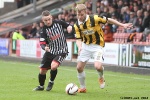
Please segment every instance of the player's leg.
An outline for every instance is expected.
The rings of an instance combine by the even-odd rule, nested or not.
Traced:
[[[105,86],[104,73],[103,74],[104,70],[104,67],[102,66],[103,56],[103,50],[99,50],[95,52],[93,56],[94,56],[94,66],[98,73],[99,77],[98,79],[100,84],[100,88],[102,88],[102,90]]]
[[[53,88],[55,78],[56,78],[57,73],[57,69],[66,57],[66,54],[60,54],[58,55],[53,55],[53,59],[54,58],[51,63],[51,67],[50,76],[49,82],[46,90],[49,91]]]
[[[84,66],[85,68],[86,62],[79,61],[77,64],[77,76],[79,81],[80,87],[78,90],[79,93],[85,93],[86,91],[85,77]]]
[[[91,52],[88,51],[84,49],[81,50],[83,51],[81,51],[79,56],[78,57],[77,70],[77,76],[79,81],[80,87],[78,90],[79,93],[85,93],[86,91],[85,77],[85,75],[84,68],[87,62],[90,58],[91,56]]]
[[[32,90],[39,91],[44,90],[44,86],[46,78],[46,74],[48,70],[50,67],[50,62],[47,61],[48,57],[48,53],[45,53],[41,62],[41,65],[38,67],[40,67],[40,71],[38,75],[39,85],[40,86],[38,86],[34,89]]]

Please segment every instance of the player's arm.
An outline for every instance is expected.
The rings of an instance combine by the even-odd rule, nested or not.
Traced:
[[[46,33],[44,33],[43,29],[41,29],[40,34],[40,44],[41,48],[47,52],[49,52],[50,51],[47,40],[45,39],[47,38]]]
[[[74,25],[74,29],[73,27],[76,39],[76,43],[78,48],[78,54],[79,56],[81,49],[82,51],[82,43],[81,38],[81,34],[79,30],[79,29],[75,23]]]
[[[110,18],[108,18],[108,23],[118,25],[116,26],[120,26],[126,28],[132,28],[133,26],[133,24],[131,23],[127,23],[125,24],[121,23],[118,21],[114,19]]]
[[[82,50],[82,43],[81,39],[77,39],[76,42],[78,49],[78,55],[80,55],[80,51]]]
[[[121,26],[125,28],[132,28],[133,26],[133,24],[131,23],[127,23],[125,24],[121,23],[118,21],[114,19],[105,17],[106,16],[99,16],[97,17],[96,15],[96,19],[97,19],[99,23],[106,24],[104,23],[114,24],[118,26]]]
[[[66,28],[68,33],[71,33],[73,30],[73,26],[68,23],[64,21],[60,20],[59,23],[63,26],[61,27]]]

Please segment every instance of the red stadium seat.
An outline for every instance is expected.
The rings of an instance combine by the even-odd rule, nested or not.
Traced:
[[[134,44],[136,42],[140,42],[140,41],[142,38],[142,33],[136,33],[135,37],[133,39]]]

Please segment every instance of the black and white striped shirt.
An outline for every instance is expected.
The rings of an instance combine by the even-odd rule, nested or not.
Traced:
[[[50,54],[51,53],[55,55],[62,53],[68,53],[68,49],[66,39],[64,35],[64,29],[66,29],[69,25],[69,24],[65,22],[60,20],[58,21],[55,20],[53,21],[51,26],[45,26],[41,29],[40,36],[40,44],[43,50],[44,48],[45,50],[45,46],[48,45],[49,45],[50,50]]]

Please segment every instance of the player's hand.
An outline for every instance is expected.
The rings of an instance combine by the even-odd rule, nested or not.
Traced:
[[[50,50],[48,46],[46,46],[45,49],[46,52],[50,52]]]
[[[123,24],[123,26],[125,29],[129,29],[133,28],[133,24],[131,23],[125,23],[127,24]]]

